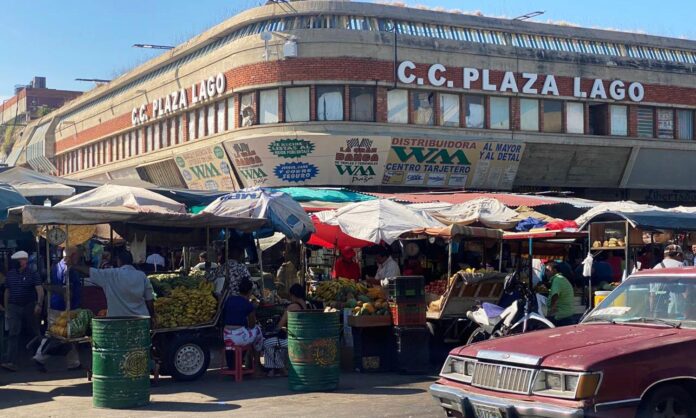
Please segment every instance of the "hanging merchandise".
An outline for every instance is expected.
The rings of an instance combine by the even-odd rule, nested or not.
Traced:
[[[146,258],[147,236],[143,237],[142,241],[138,241],[137,235],[134,235],[134,239],[129,244],[130,251],[132,255],[134,264],[140,264],[145,263]]]

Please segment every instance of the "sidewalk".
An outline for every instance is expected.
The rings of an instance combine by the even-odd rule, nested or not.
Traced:
[[[288,391],[287,378],[255,378],[236,383],[231,378],[218,375],[216,370],[211,370],[200,380],[193,382],[177,382],[164,377],[151,391],[151,405],[135,410],[115,410],[93,409],[91,403],[91,384],[86,380],[85,371],[40,373],[32,370],[15,373],[0,372],[0,409],[4,417],[74,417],[85,413],[97,417],[184,417],[196,413],[204,413],[208,416],[258,417],[263,416],[286,417],[334,417],[338,418],[377,417],[422,417],[445,416],[426,390],[434,378],[426,376],[406,376],[394,374],[362,374],[354,373],[342,374],[338,391],[328,393],[299,393]]]

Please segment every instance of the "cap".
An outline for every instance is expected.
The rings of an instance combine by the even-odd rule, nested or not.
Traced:
[[[665,247],[664,252],[665,254],[672,253],[683,254],[683,252],[682,248],[678,245],[674,244],[670,244]]]
[[[14,260],[24,259],[28,259],[29,257],[28,253],[25,251],[19,251],[12,254],[11,259]]]

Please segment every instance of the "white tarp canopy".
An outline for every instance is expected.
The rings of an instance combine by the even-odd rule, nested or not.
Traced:
[[[47,175],[22,167],[14,167],[0,173],[0,182],[10,184],[25,197],[32,197],[43,196],[50,197],[54,196],[58,197],[73,196],[76,191],[75,187],[96,187],[96,184],[78,181]]]
[[[154,192],[141,188],[116,185],[104,185],[72,197],[56,205],[56,207],[65,208],[121,208],[133,210],[142,213],[163,213],[186,214],[186,209],[185,205]]]
[[[316,216],[321,222],[339,227],[346,234],[354,238],[375,243],[385,242],[390,244],[399,238],[402,234],[424,228],[434,228],[445,226],[426,212],[414,210],[402,204],[383,199],[354,203],[333,211],[318,212]]]
[[[480,223],[487,227],[497,229],[509,229],[514,227],[520,220],[519,215],[517,212],[509,208],[498,200],[493,198],[479,198],[462,203],[452,205],[444,208],[428,210],[429,213],[436,219],[446,225],[455,225],[466,226],[476,223]]]
[[[599,214],[607,212],[619,212],[628,213],[654,211],[666,211],[663,209],[655,206],[644,204],[640,204],[630,201],[619,201],[617,202],[610,202],[602,203],[592,208],[582,215],[578,217],[575,221],[578,225],[584,225],[585,223]]]
[[[312,221],[300,204],[294,200],[286,193],[260,188],[250,188],[237,191],[220,197],[214,201],[201,211],[201,214],[209,214],[219,217],[235,217],[267,220],[270,227],[275,231],[282,233],[289,238],[298,240],[308,238],[311,233],[315,231]]]

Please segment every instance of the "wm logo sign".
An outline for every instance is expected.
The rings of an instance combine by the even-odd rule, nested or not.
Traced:
[[[396,146],[392,146],[392,149],[401,162],[412,162],[432,164],[463,165],[471,165],[463,150],[457,150],[451,153],[448,149],[436,148],[410,147]]]
[[[336,169],[338,170],[339,174],[343,175],[347,174],[351,176],[372,176],[376,175],[374,171],[373,167],[369,166],[365,167],[366,166],[354,166],[340,165],[336,165]]]

